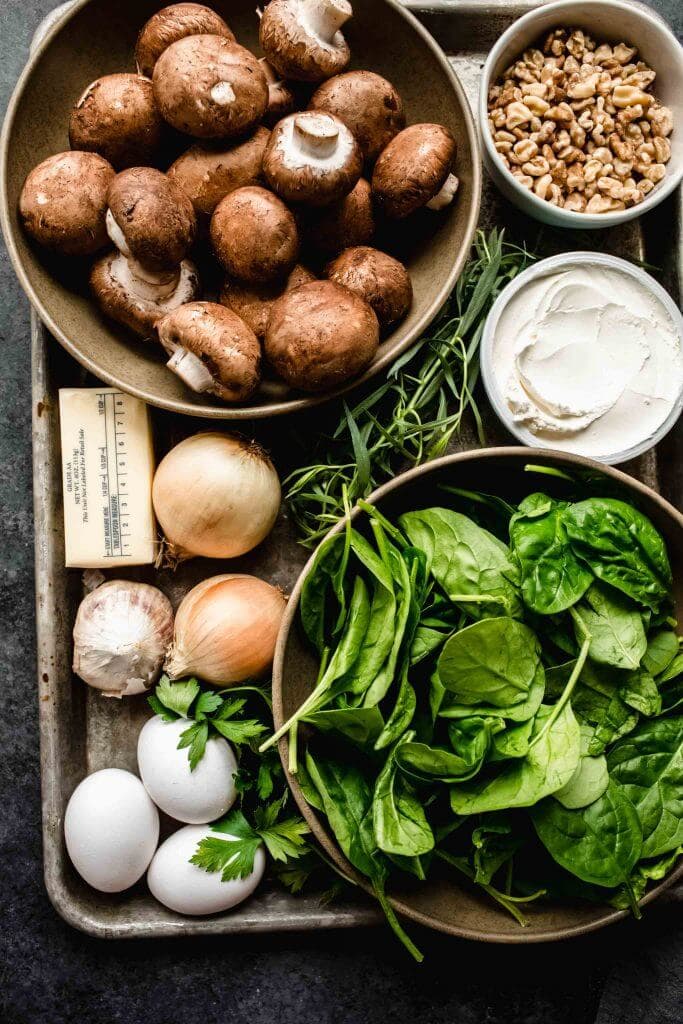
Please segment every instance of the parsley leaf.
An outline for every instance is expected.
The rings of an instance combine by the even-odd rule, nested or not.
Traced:
[[[310,830],[302,818],[291,818],[278,822],[277,818],[283,803],[279,800],[255,811],[255,824],[253,828],[240,810],[234,809],[225,817],[211,827],[213,832],[220,833],[230,837],[225,839],[211,836],[201,840],[190,862],[208,872],[222,871],[222,881],[244,877],[253,871],[255,852],[263,842],[274,859],[282,862],[300,857],[309,849],[304,837]]]
[[[157,699],[169,710],[182,717],[189,717],[189,709],[195,699],[201,691],[198,681],[192,678],[182,682],[172,683],[167,676],[163,675],[155,691]]]
[[[251,739],[260,736],[263,732],[267,731],[264,725],[255,720],[236,720],[224,721],[213,718],[209,720],[211,725],[221,736],[237,745],[246,743]]]
[[[147,698],[147,702],[154,712],[162,718],[166,722],[170,722],[174,721],[179,717],[175,712],[171,711],[162,704],[156,694],[150,694]]]
[[[204,754],[209,733],[209,726],[207,721],[203,720],[192,724],[181,734],[177,749],[189,748],[188,758],[191,772],[194,770]]]
[[[221,707],[223,703],[222,699],[218,694],[207,691],[201,692],[194,709],[194,717],[198,720],[205,715],[212,713]]]
[[[308,848],[306,841],[303,837],[311,831],[306,822],[302,818],[293,817],[274,824],[266,828],[261,829],[257,827],[257,831],[263,840],[273,860],[284,861],[297,858]],[[260,810],[258,808],[254,815],[258,819]]]

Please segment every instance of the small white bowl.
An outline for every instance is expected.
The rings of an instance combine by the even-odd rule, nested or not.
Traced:
[[[635,219],[656,206],[675,190],[683,176],[683,48],[661,18],[640,4],[618,0],[558,0],[543,5],[514,22],[500,38],[490,52],[482,73],[479,101],[479,120],[482,139],[484,164],[501,192],[525,213],[547,224],[576,229],[604,228]],[[670,138],[672,153],[665,176],[639,205],[624,210],[601,214],[587,214],[555,207],[518,183],[503,163],[495,148],[488,124],[488,91],[503,71],[546,32],[557,27],[583,28],[598,42],[624,42],[638,46],[639,56],[658,73],[652,89],[657,99],[673,111],[674,129]]]
[[[676,423],[683,409],[683,384],[669,414],[655,432],[632,447],[606,456],[599,456],[581,448],[579,435],[577,447],[557,449],[551,442],[538,436],[516,422],[501,390],[495,372],[493,359],[494,337],[501,317],[509,302],[521,291],[535,281],[556,271],[587,264],[603,268],[616,270],[631,277],[652,294],[664,307],[671,318],[683,345],[683,315],[667,291],[646,272],[630,262],[608,254],[585,251],[577,251],[557,255],[535,263],[513,279],[503,290],[492,307],[485,323],[480,346],[481,374],[486,393],[494,410],[506,429],[524,445],[535,448],[546,448],[589,457],[608,465],[616,465],[636,457],[658,444]]]

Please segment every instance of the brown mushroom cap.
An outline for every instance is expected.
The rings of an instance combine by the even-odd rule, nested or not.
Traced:
[[[140,73],[151,77],[157,60],[168,46],[182,38],[192,35],[209,34],[221,36],[234,41],[235,36],[225,21],[214,11],[204,5],[193,3],[177,3],[164,8],[153,15],[145,24],[139,33],[135,49],[135,60]]]
[[[350,131],[340,119],[331,114],[315,111],[305,111],[291,115],[279,122],[273,130],[264,156],[263,167],[264,174],[272,188],[288,202],[298,202],[320,206],[339,201],[354,188],[362,173],[362,155],[359,147]]]
[[[225,280],[220,296],[220,302],[242,318],[260,340],[264,340],[271,311],[276,300],[286,292],[316,280],[315,275],[298,263],[286,278],[273,283],[248,286],[230,278]]]
[[[127,327],[139,336],[148,339],[153,338],[156,322],[173,309],[197,298],[200,291],[200,285],[195,266],[187,260],[183,261],[176,275],[169,275],[169,281],[158,288],[162,294],[156,298],[151,297],[155,286],[137,280],[133,277],[129,261],[120,252],[114,251],[97,260],[91,270],[90,285],[97,303],[104,314]]]
[[[220,143],[194,144],[169,167],[167,174],[189,197],[198,215],[210,216],[220,201],[228,194],[238,188],[256,183],[260,178],[264,153],[270,134],[266,128],[258,127],[251,137],[228,147]]]
[[[291,387],[310,392],[333,390],[361,372],[373,359],[378,347],[379,327],[376,316],[370,306],[356,294],[332,281],[315,281],[286,293],[275,302],[270,315],[265,342],[266,356],[275,370]]]
[[[341,253],[327,267],[328,278],[358,294],[373,308],[381,327],[385,328],[403,319],[412,303],[412,286],[409,274],[402,263],[385,253],[372,247],[360,246],[347,249]]]
[[[452,134],[446,127],[436,124],[416,124],[405,129],[392,140],[380,155],[375,166],[372,181],[373,197],[386,215],[393,218],[403,218],[425,205],[437,195],[449,176],[456,154],[456,144]]]
[[[152,81],[137,74],[121,73],[104,76],[91,83],[79,99],[72,111],[69,126],[69,141],[72,149],[97,152],[119,170],[136,165],[148,165],[155,162],[163,138],[164,124],[155,104]]]
[[[346,124],[356,138],[366,160],[374,162],[384,148],[405,126],[406,121],[402,101],[397,91],[391,83],[378,74],[365,70],[359,70],[337,75],[322,84],[310,98],[309,109],[323,110],[336,115]]]
[[[169,367],[196,390],[210,393],[227,402],[238,402],[247,399],[257,388],[260,378],[261,348],[255,334],[239,316],[222,305],[210,302],[191,302],[180,307],[167,315],[157,323],[157,331],[161,344],[170,356]]]
[[[248,283],[259,284],[286,276],[295,265],[299,250],[298,232],[294,217],[278,197],[265,189],[255,186],[248,186],[229,193],[217,206],[211,221],[210,232],[214,251],[220,263],[230,275]]]
[[[350,59],[350,50],[340,30],[341,26],[352,16],[351,4],[344,0],[271,0],[263,13],[260,24],[260,42],[268,60],[283,77],[295,80],[317,82],[343,71]]]
[[[175,268],[187,254],[196,236],[196,219],[191,201],[181,188],[164,173],[152,168],[136,167],[119,173],[109,187],[108,202],[111,215],[125,242],[120,248],[150,271],[157,271]],[[109,225],[113,240],[117,244],[115,234]]]
[[[218,35],[191,35],[172,43],[162,54],[155,65],[153,76],[154,93],[160,113],[175,129],[200,138],[231,138],[248,131],[262,119],[268,105],[268,85],[257,58],[238,44]]]
[[[285,116],[296,110],[298,105],[296,92],[292,85],[283,79],[279,74],[265,58],[261,58],[259,62],[267,81],[269,94],[268,105],[265,118],[269,125],[274,125]]]
[[[53,155],[42,162],[29,173],[22,189],[19,202],[19,210],[24,229],[40,244],[67,255],[80,256],[93,254],[107,244],[106,218],[108,189],[115,176],[115,170],[108,161],[95,153],[70,151]]]
[[[362,177],[351,192],[339,202],[315,210],[313,215],[307,218],[305,225],[306,239],[318,252],[325,256],[331,256],[348,247],[367,244],[373,237],[375,230],[370,184]]]

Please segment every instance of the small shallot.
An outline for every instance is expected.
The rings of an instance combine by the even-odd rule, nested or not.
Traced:
[[[208,683],[223,685],[239,682],[265,674],[272,663],[277,636],[287,600],[280,590],[260,579],[247,575],[226,574],[213,577],[195,586],[185,597],[177,610],[173,642],[163,668],[173,680],[193,674]]]
[[[162,592],[150,585],[128,581],[112,580],[98,587],[87,595],[79,606],[73,632],[74,644],[73,671],[91,686],[102,691],[105,696],[120,697],[142,693],[157,680],[173,634],[173,612],[170,602]]]
[[[153,483],[153,502],[156,515],[165,536],[165,554],[171,564],[196,556],[215,558],[232,558],[245,554],[261,542],[271,530],[278,515],[281,493],[278,476],[266,453],[254,442],[229,434],[207,431],[185,439],[168,453],[157,468]]]

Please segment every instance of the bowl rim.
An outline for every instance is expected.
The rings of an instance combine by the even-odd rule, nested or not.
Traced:
[[[449,466],[476,460],[503,458],[526,463],[533,460],[589,469],[601,473],[654,502],[670,517],[683,533],[683,514],[653,489],[620,470],[585,457],[554,450],[513,446],[502,446],[470,450],[447,455],[404,472],[373,491],[364,501],[373,505],[406,484]],[[508,932],[491,929],[480,931],[462,926],[455,922],[434,921],[431,917],[388,893],[389,901],[393,908],[407,919],[431,929],[456,937],[497,944],[518,945],[562,940],[587,934],[629,917],[631,911],[612,909],[605,904],[603,913],[593,921],[569,926],[556,925],[535,931],[520,929]],[[277,743],[286,780],[298,807],[315,838],[339,868],[367,893],[373,894],[372,886],[346,859],[323,821],[307,802],[296,777],[290,773],[288,763],[289,743],[287,734]],[[320,545],[317,545],[304,566],[289,597],[277,640],[273,664],[272,683],[273,711],[275,729],[280,728],[284,722],[282,682],[286,650],[290,633],[296,622],[303,583],[313,564]],[[646,893],[638,903],[646,906],[683,876],[683,858],[669,875]],[[364,511],[357,506],[330,529],[320,543],[344,529],[347,522],[357,519]]]
[[[553,0],[548,3],[544,3],[515,20],[499,38],[489,52],[482,71],[478,101],[478,114],[482,147],[487,159],[508,184],[517,204],[531,216],[542,221],[547,218],[549,204],[521,185],[504,165],[493,143],[488,123],[488,93],[493,77],[494,68],[502,52],[516,36],[552,12],[560,15],[573,9],[583,0]],[[657,206],[676,190],[683,179],[683,158],[679,167],[671,172],[636,206],[622,211],[593,215],[552,207],[553,223],[556,227],[589,230],[611,227],[640,217]],[[681,79],[683,83],[683,47],[661,15],[639,3],[620,0],[591,0],[591,7],[609,9],[617,17],[620,11],[627,11],[655,28],[679,51]]]
[[[586,250],[575,250],[545,258],[529,266],[509,282],[497,298],[486,318],[480,345],[481,376],[489,402],[502,424],[516,439],[526,446],[550,451],[555,450],[551,445],[547,448],[539,443],[539,438],[526,428],[516,423],[500,389],[494,368],[493,352],[495,332],[499,321],[508,304],[522,290],[535,280],[542,278],[554,270],[568,269],[574,265],[590,264],[612,268],[638,281],[662,304],[672,320],[683,348],[683,314],[669,293],[644,269],[624,259],[608,253]],[[683,410],[683,380],[678,395],[668,415],[652,435],[630,448],[605,456],[584,456],[604,465],[620,464],[637,457],[654,447],[673,429]]]
[[[0,136],[0,224],[13,268],[32,307],[51,334],[78,362],[99,379],[158,408],[193,417],[227,421],[262,419],[309,410],[342,396],[370,380],[391,364],[418,339],[443,307],[456,283],[468,257],[479,219],[483,177],[480,141],[474,114],[462,84],[443,50],[416,17],[397,0],[381,0],[407,22],[431,51],[450,83],[452,94],[462,110],[466,134],[472,157],[471,203],[459,252],[435,297],[399,343],[377,356],[364,372],[341,387],[324,394],[285,399],[265,405],[220,406],[193,404],[187,400],[159,397],[143,386],[123,382],[116,374],[103,371],[96,361],[87,356],[51,316],[37,295],[23,264],[15,238],[8,189],[9,144],[24,91],[37,66],[56,35],[64,30],[72,19],[94,0],[74,0],[37,40],[17,81],[7,106]]]

